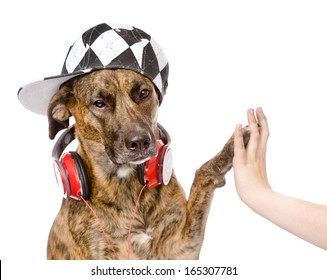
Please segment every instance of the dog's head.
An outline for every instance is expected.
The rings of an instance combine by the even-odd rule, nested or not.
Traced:
[[[77,136],[82,146],[87,142],[102,149],[113,163],[118,164],[133,163],[138,164],[156,155],[157,151],[155,135],[159,102],[158,93],[152,81],[146,77],[132,70],[116,69],[105,69],[92,72],[73,79],[62,85],[59,90],[52,98],[48,106],[49,136],[52,140],[59,130],[68,127],[69,117],[74,116]]]

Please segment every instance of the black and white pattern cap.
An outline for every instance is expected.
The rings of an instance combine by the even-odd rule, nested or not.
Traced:
[[[80,36],[70,48],[67,55],[60,75],[47,78],[41,81],[30,84],[20,89],[18,96],[19,100],[24,106],[32,111],[45,115],[47,114],[47,107],[52,95],[56,93],[62,83],[76,76],[93,71],[107,68],[116,69],[116,68],[133,70],[149,78],[157,88],[159,95],[160,104],[165,94],[168,84],[168,76],[169,68],[168,61],[162,49],[152,37],[140,29],[128,25],[110,24],[102,23],[88,30]]]

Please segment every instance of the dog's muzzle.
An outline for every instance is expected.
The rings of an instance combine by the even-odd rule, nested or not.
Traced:
[[[154,135],[146,130],[141,130],[130,130],[122,135],[124,136],[120,138],[120,146],[119,144],[115,147],[107,147],[106,151],[109,157],[114,163],[119,164],[132,163],[136,164],[140,164],[157,155],[158,151],[157,152],[156,141]]]

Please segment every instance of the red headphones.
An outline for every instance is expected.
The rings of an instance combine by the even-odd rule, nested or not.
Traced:
[[[73,198],[77,200],[81,200],[81,196],[86,200],[90,195],[91,187],[89,179],[87,175],[86,169],[80,156],[75,152],[69,151],[71,152],[64,153],[64,151],[69,144],[75,139],[75,129],[74,125],[64,131],[57,141],[52,152],[52,157],[54,161],[54,168],[57,182],[65,198]],[[157,140],[158,155],[155,157],[142,164],[138,165],[138,177],[141,184],[153,188],[160,185],[166,185],[169,183],[172,173],[172,153],[170,147],[170,137],[166,130],[158,123],[158,127],[161,139]]]

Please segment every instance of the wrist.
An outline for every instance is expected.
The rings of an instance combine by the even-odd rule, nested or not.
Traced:
[[[269,184],[260,184],[256,185],[253,185],[242,192],[238,192],[239,196],[243,203],[244,203],[254,210],[258,207],[260,207],[265,205],[270,202],[269,201],[274,192],[271,188]]]

